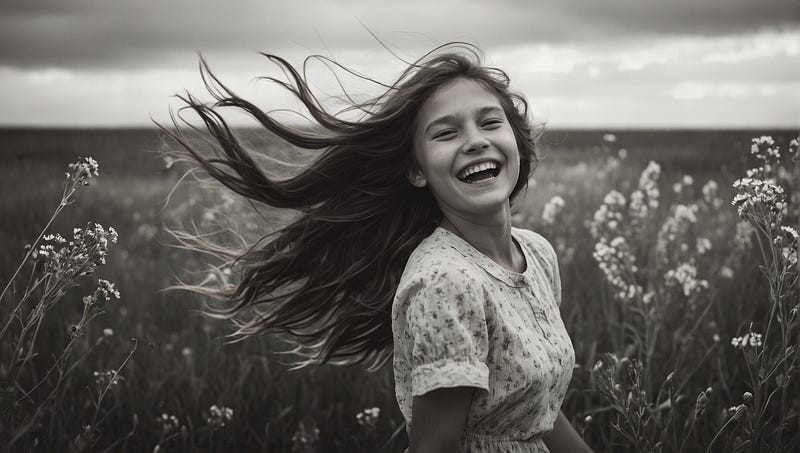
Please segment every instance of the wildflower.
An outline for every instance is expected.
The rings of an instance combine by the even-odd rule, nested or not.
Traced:
[[[542,215],[542,219],[544,223],[550,225],[554,224],[558,215],[563,209],[565,205],[565,202],[563,198],[557,195],[553,197],[545,204]]]
[[[99,175],[99,166],[96,160],[91,157],[87,157],[83,158],[79,158],[77,162],[69,164],[66,175],[69,181],[76,186],[83,186],[88,185],[88,179]]]
[[[682,189],[682,187],[681,183],[674,183],[672,187],[674,193],[675,192],[677,194],[681,193]]]
[[[780,159],[780,152],[771,136],[763,136],[756,138],[752,138],[751,153],[764,164],[758,169],[762,170],[759,176],[766,176],[766,174],[771,173],[774,167],[776,167]]]
[[[640,219],[645,217],[648,212],[648,207],[645,201],[645,197],[644,193],[640,190],[636,190],[631,194],[630,198],[629,213],[631,217]]]
[[[626,281],[628,274],[637,272],[639,270],[635,264],[635,258],[630,250],[625,238],[621,236],[617,236],[608,244],[602,241],[595,244],[595,250],[593,256],[597,262],[600,269],[603,273],[609,283],[616,291],[615,295],[620,299],[625,300],[633,298],[636,294],[641,292],[641,288],[637,285],[633,285]]]
[[[319,429],[311,422],[301,421],[296,431],[292,437],[292,442],[296,449],[299,449],[304,452],[307,446],[315,445],[319,438]]]
[[[604,203],[608,205],[625,205],[625,197],[620,193],[618,191],[612,190],[604,197]]]
[[[598,362],[593,366],[592,370],[593,372],[597,372],[602,369],[603,365],[604,365],[602,360],[598,360]]]
[[[116,299],[120,299],[120,293],[116,288],[115,284],[107,280],[99,279],[98,282],[98,286],[97,290],[108,300],[112,298]]]
[[[98,281],[98,285],[93,294],[84,296],[82,300],[85,305],[93,305],[97,304],[101,305],[113,299],[120,299],[120,294],[113,283],[107,280],[99,279]]]
[[[213,430],[226,426],[226,423],[231,421],[233,417],[233,409],[223,406],[212,405],[209,409],[206,419],[207,425]]]
[[[728,410],[734,420],[740,419],[746,410],[746,406],[743,404],[739,405],[730,407]]]
[[[182,356],[187,359],[191,358],[193,354],[193,352],[192,348],[188,347],[184,347],[181,352]]]
[[[795,241],[800,240],[800,236],[797,231],[793,228],[788,226],[782,226],[781,229],[783,231]]]
[[[592,422],[593,419],[591,415],[587,415],[584,419],[584,423],[588,424]]]
[[[640,176],[639,184],[639,188],[646,196],[649,201],[649,205],[650,209],[656,209],[658,206],[659,192],[657,184],[658,178],[659,180],[661,170],[660,165],[653,161],[650,161],[645,169]]]
[[[595,239],[606,240],[608,236],[612,235],[616,229],[618,224],[622,222],[623,218],[622,210],[624,209],[626,201],[624,196],[619,192],[612,190],[604,197],[604,201],[594,214],[590,227],[591,234]]]
[[[696,205],[693,204],[688,206],[682,205],[676,205],[674,217],[679,220],[684,220],[690,223],[696,223],[697,219],[695,214],[698,209]]]
[[[677,204],[672,211],[672,215],[667,218],[658,233],[655,248],[657,256],[663,261],[676,258],[668,258],[676,240],[680,239],[685,240],[690,230],[691,226],[697,222],[696,212],[700,209],[696,204],[686,205]],[[684,256],[688,251],[688,245],[682,251]]]
[[[717,197],[718,189],[718,184],[713,180],[709,180],[703,187],[701,190],[703,198],[706,203],[710,205],[714,203],[714,201]]]
[[[733,277],[734,273],[732,269],[730,267],[726,266],[722,266],[719,273],[721,277],[728,279],[734,278]]]
[[[706,238],[696,238],[696,249],[697,253],[701,255],[706,253],[706,252],[712,248],[712,246],[710,240]]]
[[[781,247],[781,255],[786,263],[790,266],[793,266],[798,263],[798,255],[797,251],[795,247]]]
[[[104,330],[103,328],[103,336],[106,337],[110,337],[114,335],[114,333],[113,329],[109,328],[105,328]]]
[[[731,343],[734,347],[744,350],[748,348],[756,348],[762,346],[762,335],[757,333],[749,332],[741,337],[736,337],[732,338]]]
[[[734,182],[733,187],[738,191],[731,204],[737,207],[738,214],[742,219],[758,224],[771,226],[780,223],[785,203],[785,196],[784,189],[772,180],[753,179],[748,177],[739,179]]]
[[[93,373],[95,386],[103,390],[107,387],[118,385],[124,377],[118,375],[115,370],[109,370],[107,371],[96,371]]]
[[[618,152],[618,156],[621,160],[625,160],[627,157],[628,152],[627,151],[625,148],[621,148]]]
[[[380,410],[378,407],[375,407],[370,409],[366,409],[360,412],[355,416],[360,426],[375,427],[379,418]]]
[[[602,140],[605,142],[610,143],[614,143],[617,141],[617,137],[613,134],[609,133],[607,133],[602,136]]]
[[[751,402],[753,399],[753,395],[751,392],[747,391],[743,393],[743,400],[747,403]]]
[[[681,286],[684,296],[689,297],[702,291],[710,286],[706,280],[697,279],[697,269],[692,263],[682,263],[675,269],[668,270],[665,275],[665,280],[668,286]]]
[[[104,229],[101,225],[89,222],[86,228],[73,228],[73,240],[68,241],[58,234],[50,234],[44,237],[42,242],[32,254],[34,258],[42,263],[45,272],[60,275],[65,281],[69,281],[80,275],[91,275],[99,264],[105,264],[108,248],[108,242],[117,242],[117,232],[112,228]]]
[[[158,427],[160,433],[162,437],[166,437],[173,433],[177,432],[181,426],[179,421],[176,416],[167,414],[168,413],[162,413],[162,415],[156,418],[155,421]]]
[[[682,179],[681,181],[684,186],[689,186],[693,185],[693,178],[689,175],[683,175]]]

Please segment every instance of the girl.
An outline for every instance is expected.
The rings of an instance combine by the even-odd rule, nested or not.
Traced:
[[[293,65],[275,55],[265,55],[288,73],[291,83],[269,78],[291,92],[303,103],[319,127],[305,130],[278,122],[254,105],[232,93],[203,66],[208,88],[218,101],[211,107],[188,97],[182,98],[203,120],[216,141],[214,157],[203,156],[178,132],[167,131],[185,147],[186,155],[217,180],[244,197],[273,207],[299,210],[299,216],[264,245],[236,258],[242,278],[234,288],[218,293],[233,304],[223,313],[229,317],[256,305],[262,310],[237,332],[244,336],[266,331],[288,332],[298,340],[299,365],[369,363],[372,372],[393,358],[397,399],[407,424],[411,452],[579,452],[590,451],[559,410],[571,377],[575,355],[559,314],[560,284],[556,255],[547,240],[534,232],[511,227],[511,202],[520,194],[537,162],[525,99],[509,90],[509,79],[503,71],[483,66],[477,48],[466,44],[452,43],[439,47],[411,65],[382,95],[351,107],[364,113],[359,120],[349,121],[324,109]],[[263,127],[299,148],[323,150],[318,158],[301,173],[286,179],[270,178],[258,167],[214,108],[236,106],[253,116]]]

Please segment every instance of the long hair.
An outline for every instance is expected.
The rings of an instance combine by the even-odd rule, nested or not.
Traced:
[[[386,364],[392,353],[391,305],[409,255],[425,237],[431,234],[442,215],[429,189],[413,187],[405,176],[414,163],[412,146],[418,110],[437,88],[456,78],[474,79],[496,94],[514,131],[521,158],[520,175],[511,195],[512,202],[525,187],[537,163],[534,135],[525,98],[509,90],[509,78],[503,70],[483,66],[480,50],[466,43],[451,43],[438,47],[410,65],[382,94],[363,103],[350,100],[351,108],[364,112],[359,120],[347,120],[326,110],[309,88],[306,78],[291,64],[277,55],[262,54],[287,73],[288,82],[268,77],[271,82],[281,86],[301,101],[317,125],[307,130],[279,122],[253,104],[235,94],[221,83],[201,58],[201,72],[207,88],[217,101],[212,104],[201,103],[191,96],[178,96],[203,120],[213,146],[213,156],[206,156],[185,139],[174,117],[175,130],[162,129],[182,145],[180,153],[226,187],[255,204],[298,211],[298,217],[237,258],[241,280],[219,291],[199,290],[227,301],[227,306],[214,312],[230,319],[246,309],[257,308],[257,315],[240,324],[235,336],[244,337],[263,332],[287,334],[297,347],[292,351],[301,358],[293,364],[298,368],[311,364],[351,365],[368,363],[372,372]],[[286,179],[269,178],[218,112],[219,107],[235,107],[252,116],[264,128],[294,146],[309,150],[320,150],[319,156],[298,174]]]

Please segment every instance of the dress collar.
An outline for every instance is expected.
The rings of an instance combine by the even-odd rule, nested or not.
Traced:
[[[512,227],[511,232],[512,238],[520,245],[526,262],[526,270],[522,273],[518,273],[507,269],[496,262],[478,250],[464,239],[452,232],[442,227],[437,227],[433,234],[438,234],[448,245],[459,252],[466,258],[478,265],[495,278],[512,287],[521,287],[528,286],[528,280],[533,274],[533,260],[527,247],[516,228]]]

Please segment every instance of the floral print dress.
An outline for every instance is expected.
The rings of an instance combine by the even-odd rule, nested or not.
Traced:
[[[524,253],[527,267],[523,273],[509,271],[486,256],[454,233],[440,227],[424,239],[410,256],[399,284],[392,307],[392,324],[394,343],[394,373],[396,396],[409,433],[413,429],[412,398],[439,388],[465,386],[476,387],[458,452],[485,453],[548,453],[542,435],[552,429],[570,381],[575,360],[573,347],[560,316],[560,280],[555,252],[547,240],[538,234],[524,229],[512,228],[511,234]]]

